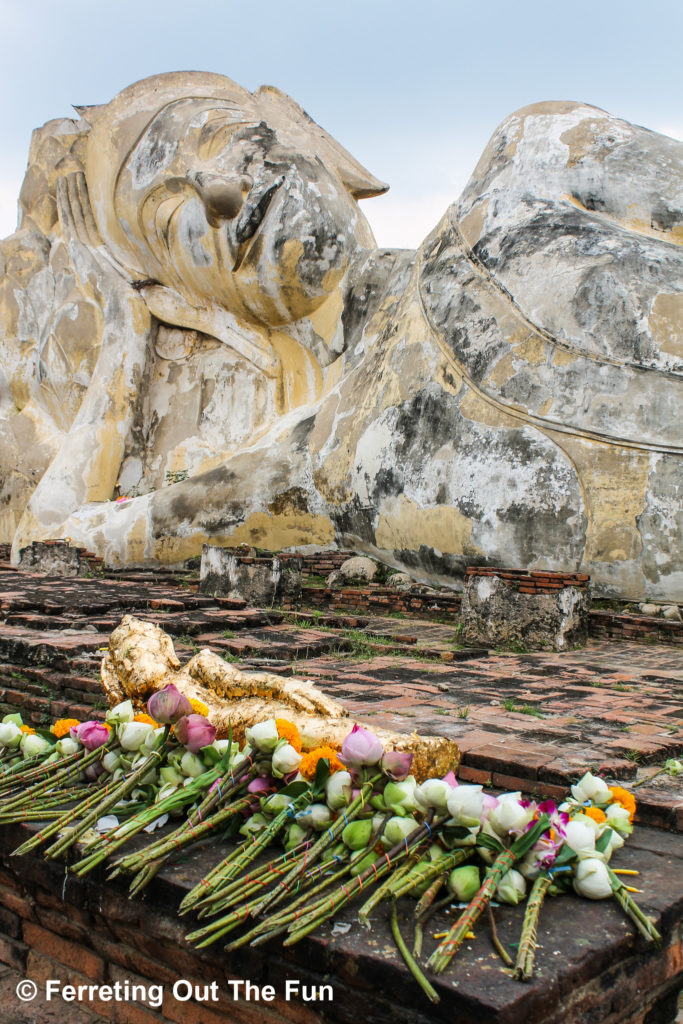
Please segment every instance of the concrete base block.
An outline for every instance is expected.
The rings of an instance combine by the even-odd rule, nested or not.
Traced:
[[[468,643],[482,643],[493,646],[523,645],[528,650],[550,648],[561,650],[584,645],[587,639],[590,598],[588,589],[584,587],[567,586],[549,593],[523,593],[496,575],[466,577],[460,614],[463,629],[462,638]]]
[[[301,597],[301,562],[297,559],[289,559],[285,562],[275,557],[242,556],[220,547],[204,545],[202,551],[199,593],[241,599],[246,601],[248,605],[256,607],[268,607],[286,600],[298,604]]]

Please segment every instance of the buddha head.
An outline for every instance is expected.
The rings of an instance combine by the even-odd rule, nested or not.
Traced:
[[[193,72],[159,75],[130,86],[104,107],[81,109],[91,126],[86,157],[86,176],[95,219],[108,249],[136,280],[151,279],[172,290],[194,306],[212,302],[252,322],[275,327],[312,314],[338,286],[353,256],[360,250],[375,247],[373,236],[356,200],[385,192],[387,187],[372,176],[290,98],[275,88],[263,87],[251,94],[224,76]]]

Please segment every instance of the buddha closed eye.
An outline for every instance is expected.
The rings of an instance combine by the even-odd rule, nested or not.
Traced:
[[[265,124],[234,131],[212,160],[199,161],[195,153],[187,153],[183,174],[175,174],[144,195],[138,217],[147,243],[158,265],[156,277],[187,296],[217,301],[233,312],[272,326],[296,320],[313,312],[335,289],[360,245],[356,232],[365,237],[368,232],[358,206],[336,174],[319,161],[295,153]],[[178,165],[184,154],[176,153],[174,164]]]

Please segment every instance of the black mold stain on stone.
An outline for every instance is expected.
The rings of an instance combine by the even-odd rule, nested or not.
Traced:
[[[479,563],[473,557],[446,553],[438,553],[432,548],[422,544],[418,551],[406,549],[395,549],[393,553],[395,559],[408,569],[414,569],[417,574],[425,571],[431,575],[437,575],[457,581],[461,581],[467,566]]]
[[[351,548],[355,538],[372,546],[376,544],[374,523],[376,518],[376,508],[363,506],[357,501],[340,508],[331,509],[330,514],[340,546],[348,543],[347,538],[351,541]]]
[[[300,450],[306,447],[309,437],[315,426],[315,416],[311,416],[301,421],[294,427],[290,436],[292,443],[296,449]]]
[[[294,486],[288,489],[277,496],[268,506],[268,511],[275,515],[291,512],[307,513],[309,510],[307,493],[303,488]]]
[[[658,206],[653,210],[651,220],[651,225],[654,229],[664,231],[670,231],[675,227],[683,222],[683,210],[679,209],[670,208],[662,204]]]

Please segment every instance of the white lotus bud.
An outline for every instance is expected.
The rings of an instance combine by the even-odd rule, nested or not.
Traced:
[[[594,804],[602,806],[610,800],[610,794],[608,786],[602,779],[587,772],[579,781],[576,785],[571,786],[571,791],[574,799],[580,803],[584,803],[589,800]]]
[[[205,773],[206,768],[202,760],[199,756],[187,750],[181,759],[180,765],[183,775],[189,778],[196,778]]]
[[[20,748],[24,758],[28,758],[46,753],[52,748],[52,744],[47,740],[37,734],[23,734],[20,744]]]
[[[416,787],[415,794],[415,798],[423,809],[434,809],[440,814],[445,814],[447,810],[447,802],[449,795],[453,792],[453,788],[448,783],[441,779],[427,779],[420,785]]]
[[[325,785],[326,800],[328,807],[332,810],[338,810],[348,805],[351,801],[352,797],[352,780],[349,771],[339,770],[330,776]]]
[[[67,735],[60,738],[54,746],[54,751],[62,757],[67,757],[78,752],[83,746],[77,741],[72,739]]]
[[[132,722],[135,716],[135,712],[133,706],[132,701],[129,699],[118,704],[112,709],[108,710],[105,716],[105,721],[109,724],[113,726]]]
[[[592,899],[604,899],[612,896],[612,888],[607,867],[603,861],[596,858],[586,858],[576,863],[573,883],[574,889],[579,895]]]
[[[263,753],[272,753],[280,740],[275,720],[271,718],[245,730],[246,741],[251,747],[256,749]]]
[[[508,904],[515,905],[525,898],[526,892],[526,881],[523,875],[518,871],[514,869],[510,869],[502,878],[497,888],[496,893],[498,899],[503,902]]]
[[[572,818],[565,828],[566,842],[577,854],[588,851],[594,851],[596,835],[592,827]],[[592,852],[591,856],[596,856]]]
[[[5,747],[12,749],[18,748],[24,734],[18,726],[13,722],[9,721],[0,723],[0,744]]]
[[[271,765],[272,775],[277,778],[281,778],[297,770],[303,756],[290,744],[286,742],[277,746],[273,753]]]
[[[121,748],[128,751],[138,751],[143,747],[148,736],[154,732],[154,727],[148,723],[134,722],[124,722],[117,726],[117,735]]]
[[[461,785],[451,789],[447,802],[448,812],[456,824],[471,828],[477,827],[480,823],[483,805],[482,785]]]

